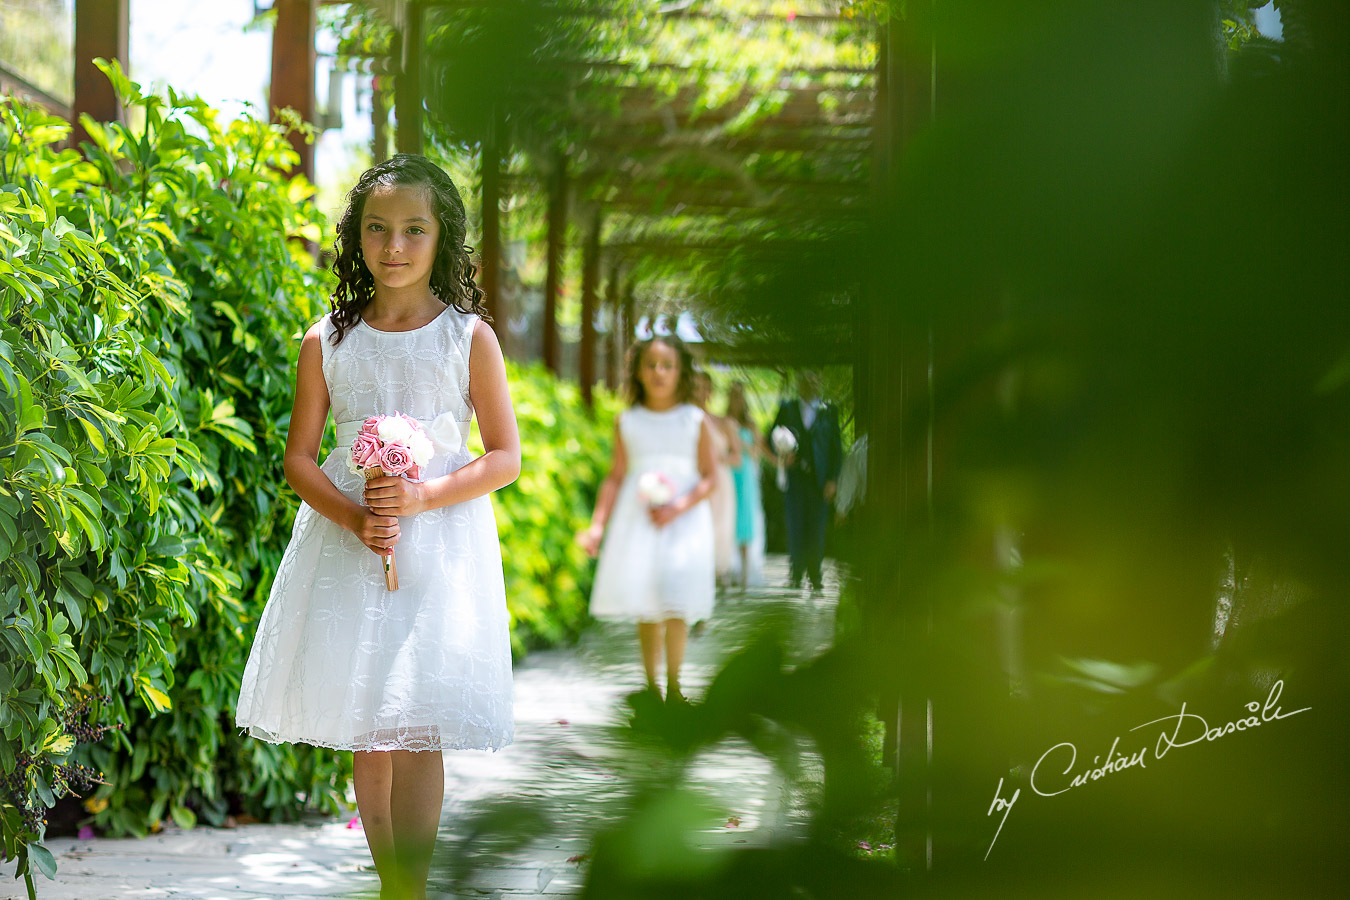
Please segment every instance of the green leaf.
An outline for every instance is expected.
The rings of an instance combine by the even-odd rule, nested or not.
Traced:
[[[106,453],[106,445],[102,433],[95,424],[81,417],[77,417],[77,421],[81,424],[89,440],[92,447],[101,455]]]
[[[34,402],[33,392],[29,380],[22,374],[17,374],[17,380],[19,385],[18,408],[18,434],[22,435],[30,431],[42,428],[45,420],[45,410]]]
[[[50,879],[54,880],[57,870],[56,860],[50,851],[40,843],[33,843],[28,845],[30,858],[40,871]]]
[[[190,830],[194,828],[197,822],[197,816],[191,809],[181,806],[175,805],[170,810],[170,815],[174,822],[181,828],[185,830]]]
[[[41,772],[35,772],[35,788],[42,802],[46,807],[50,808],[55,805],[56,799],[52,790]]]
[[[168,695],[152,685],[146,680],[142,678],[140,686],[149,707],[158,712],[169,712],[172,708],[172,703]]]

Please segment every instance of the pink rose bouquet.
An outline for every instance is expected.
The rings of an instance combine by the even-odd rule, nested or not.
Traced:
[[[377,415],[367,419],[353,442],[349,459],[349,470],[362,473],[367,481],[382,476],[404,477],[416,481],[420,479],[434,452],[433,443],[418,420],[396,412],[390,416]],[[398,590],[396,562],[392,551],[384,557],[384,563],[387,589]]]

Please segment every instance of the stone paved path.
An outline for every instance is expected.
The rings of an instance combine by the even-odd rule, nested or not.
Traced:
[[[640,768],[661,764],[630,747],[626,695],[642,686],[636,639],[630,627],[596,625],[573,647],[533,653],[516,671],[516,743],[497,753],[471,751],[445,754],[446,798],[429,896],[489,900],[572,896],[582,884],[589,834],[623,809],[630,778]],[[173,827],[147,839],[51,839],[47,844],[58,860],[57,881],[37,878],[41,900],[272,900],[276,898],[374,898],[379,888],[359,824],[317,819],[294,825],[248,825],[229,830],[201,827],[186,832]],[[760,844],[791,823],[784,784],[770,765],[743,742],[727,740],[693,760],[689,779],[719,819],[698,840],[708,850],[741,843]],[[776,587],[723,598],[703,633],[691,639],[685,670],[686,693],[697,700],[719,661],[743,645],[767,616],[789,622],[796,656],[809,656],[829,641],[838,586],[830,576],[825,599],[814,601]],[[544,836],[523,847],[507,847],[474,835],[473,822],[490,810],[506,816],[503,803],[531,803],[547,825]],[[22,882],[13,881],[13,863],[0,866],[0,897],[23,898]],[[785,580],[785,561],[770,557],[768,582],[777,586]]]

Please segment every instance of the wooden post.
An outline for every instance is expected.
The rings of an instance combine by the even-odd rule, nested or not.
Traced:
[[[628,345],[633,343],[633,328],[636,327],[637,285],[633,281],[632,275],[629,275],[628,283],[624,286],[624,353],[628,352]]]
[[[424,52],[423,39],[423,25],[425,5],[421,0],[408,0],[406,11],[406,19],[403,31],[397,34],[398,40],[394,49],[401,60],[400,73],[395,82],[396,145],[399,153],[421,154],[423,149],[422,120],[423,116],[422,66]]]
[[[593,404],[593,388],[596,378],[596,337],[594,322],[597,303],[599,272],[599,240],[601,224],[601,213],[597,208],[591,215],[583,251],[582,303],[581,318],[581,338],[579,350],[578,378],[583,400],[589,408]]]
[[[620,352],[625,360],[628,347],[634,342],[635,318],[635,284],[631,275],[626,283],[623,296],[622,329],[622,339],[620,347]],[[627,377],[625,373],[621,373],[621,380]]]
[[[372,82],[372,124],[373,128],[372,151],[373,163],[377,164],[384,161],[388,158],[388,118],[389,112],[381,92],[382,84],[382,76],[376,76]]]
[[[500,207],[501,180],[500,173],[501,149],[498,142],[500,130],[495,122],[481,144],[480,167],[481,189],[481,219],[482,223],[480,287],[484,293],[483,301],[496,323],[496,331],[505,354],[510,355],[509,312],[500,285],[501,260]]]
[[[621,273],[620,258],[617,253],[613,253],[611,258],[606,288],[606,302],[609,331],[605,355],[606,369],[606,384],[611,391],[617,389],[619,382],[619,370],[618,359],[621,352],[620,334],[621,318],[621,292],[620,281]]]
[[[903,523],[931,529],[933,519],[932,494],[933,361],[931,316],[920,305],[924,298],[899,298],[886,291],[900,280],[900,256],[885,253],[886,243],[896,238],[898,213],[893,190],[903,148],[911,136],[932,119],[936,57],[904,58],[901,28],[915,29],[920,15],[911,9],[906,17],[892,16],[885,26],[885,79],[882,133],[886,142],[886,212],[879,220],[882,253],[891,266],[870,296],[862,327],[870,346],[866,352],[869,444],[868,481],[862,532],[869,541],[865,574],[867,603],[875,605],[874,620],[882,624],[897,663],[879,692],[895,723],[894,740],[888,735],[886,751],[896,771],[896,860],[918,873],[934,868],[933,755],[945,732],[937,718],[946,710],[935,702],[930,641],[931,598],[913,572],[902,571],[895,548],[902,545]],[[904,410],[919,411],[921,398],[927,398],[927,409],[913,420],[905,420]],[[926,440],[911,433],[917,426],[927,430]]]
[[[562,281],[562,271],[567,211],[567,157],[560,151],[556,154],[554,170],[550,173],[547,215],[547,235],[546,268],[542,327],[543,335],[542,353],[545,366],[556,376],[560,374],[559,344],[557,325],[557,307]]]
[[[77,0],[75,8],[74,81],[72,144],[77,147],[82,140],[88,140],[88,135],[78,123],[79,113],[85,113],[98,122],[123,121],[123,110],[108,79],[94,65],[93,60],[99,57],[120,62],[124,70],[129,69],[129,0]]]
[[[273,36],[269,106],[273,124],[281,121],[278,111],[285,108],[293,108],[303,121],[312,124],[315,120],[315,71],[316,57],[315,38],[317,26],[317,0],[276,0],[277,20]],[[300,158],[296,172],[313,181],[314,177],[313,145],[297,132],[291,132],[289,139]]]

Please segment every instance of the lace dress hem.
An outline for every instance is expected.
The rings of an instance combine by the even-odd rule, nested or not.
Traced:
[[[269,731],[259,726],[249,726],[241,730],[250,737],[274,744],[302,744],[339,751],[383,752],[395,750],[405,750],[414,752],[456,750],[482,750],[497,752],[514,743],[513,737],[505,736],[485,742],[480,741],[443,739],[438,742],[416,743],[403,738],[395,737],[383,740],[365,742],[349,741],[331,741],[298,734],[289,736]]]

